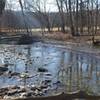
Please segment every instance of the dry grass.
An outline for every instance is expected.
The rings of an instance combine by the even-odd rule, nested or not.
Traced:
[[[69,31],[68,33],[64,33],[56,31],[48,33],[47,31],[43,32],[39,29],[35,29],[37,30],[33,30],[31,31],[33,36],[43,37],[45,39],[49,39],[63,41],[64,41],[68,42],[66,41],[70,42],[83,43],[87,43],[85,42],[89,43],[92,43],[92,37],[94,36],[87,36],[73,37],[70,33],[69,35]],[[8,32],[9,35],[15,35],[16,36],[18,34],[23,34],[27,33],[22,31],[26,31],[24,30],[19,30],[23,32]],[[97,36],[96,34],[95,39],[100,41],[100,37],[98,34]]]
[[[48,33],[44,34],[45,38],[52,39],[65,41],[69,39],[72,39],[72,36],[71,35],[66,33],[67,34],[65,34],[61,32],[51,32],[53,33]]]

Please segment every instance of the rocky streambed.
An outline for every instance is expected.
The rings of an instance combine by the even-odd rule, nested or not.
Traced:
[[[28,72],[28,71],[21,73],[9,71],[5,70],[7,71],[3,73],[4,76],[10,79],[14,78],[18,81],[24,83],[21,85],[22,84],[18,85],[10,85],[3,87],[5,88],[0,88],[0,98],[5,100],[9,100],[17,98],[22,98],[33,97],[42,96],[46,96],[51,94],[53,93],[49,93],[53,90],[55,90],[54,86],[59,84],[59,86],[61,85],[60,81],[55,82],[57,83],[52,83],[52,79],[50,78],[52,78],[52,74],[50,72],[49,73],[47,69],[43,68],[38,68],[37,70],[37,74],[33,75],[30,75]],[[43,79],[45,80],[41,80],[38,84],[31,84],[33,83],[29,84],[27,83],[27,79],[28,80],[32,78],[35,78],[36,76],[40,77],[42,75],[47,78]]]

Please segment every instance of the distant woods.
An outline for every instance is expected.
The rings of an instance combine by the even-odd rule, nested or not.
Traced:
[[[51,12],[46,10],[46,4],[47,0],[32,0],[32,2],[31,3],[27,1],[23,4],[25,4],[25,8],[29,11],[32,11],[33,13],[36,17],[41,23],[44,26],[49,30],[47,31],[52,31],[52,28],[56,27],[57,29],[57,26],[59,30],[65,33],[66,32],[70,32],[72,35],[77,36],[87,34],[87,35],[91,35],[96,34],[98,29],[100,26],[100,19],[99,21],[100,14],[100,10],[99,6],[100,4],[99,0],[54,0],[55,2],[55,6],[59,7],[58,8],[58,12],[52,13]]]
[[[61,27],[63,32],[65,32],[68,30],[66,29],[67,27],[71,29],[70,30],[71,34],[77,36],[79,35],[90,34],[92,35],[97,33],[97,29],[99,28],[100,24],[99,20],[100,21],[98,18],[100,17],[99,10],[99,0],[56,0],[59,11],[59,15],[61,16],[61,23],[62,21]]]
[[[57,12],[51,12],[50,10],[46,10],[50,7],[47,7],[51,4],[48,4],[48,0],[22,0],[18,0],[20,4],[20,1],[22,2],[23,10],[23,11],[31,13],[33,16],[34,17],[40,22],[41,26],[42,29],[46,29],[45,28],[50,32],[56,28],[59,31],[61,31],[65,33],[70,33],[74,36],[85,35],[94,35],[98,33],[100,28],[100,18],[99,20],[100,14],[100,1],[98,0],[54,0],[54,2],[52,4],[58,8]],[[2,11],[4,8],[5,4],[5,0],[0,0],[0,13],[2,13]],[[55,8],[51,8],[49,9],[53,9]]]
[[[65,33],[66,30],[66,27],[70,27],[71,34],[76,36],[84,34],[96,34],[97,32],[97,30],[100,24],[99,22],[100,20],[98,18],[100,17],[99,10],[99,0],[55,0],[57,1],[57,5],[59,9],[60,16],[64,16],[62,17],[61,18],[62,23],[65,23],[61,25],[62,29]],[[65,13],[65,17],[64,15]]]

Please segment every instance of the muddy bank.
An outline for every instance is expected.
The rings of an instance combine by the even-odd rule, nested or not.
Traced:
[[[31,36],[27,35],[23,34],[25,35],[17,35],[13,36],[5,35],[0,37],[0,44],[7,44],[11,45],[9,44],[14,45],[14,44],[17,45],[22,45],[33,44],[33,43],[42,41],[42,39],[41,38],[36,36]]]

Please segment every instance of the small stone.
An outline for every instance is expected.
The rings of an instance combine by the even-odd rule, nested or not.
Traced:
[[[41,90],[38,95],[41,96],[44,94]]]
[[[20,86],[20,91],[26,92],[26,88],[24,86]]]
[[[6,67],[7,67],[10,65],[8,64],[3,65]]]
[[[45,73],[45,76],[52,76],[52,74],[50,73]]]
[[[48,70],[44,68],[38,68],[38,72],[48,72]]]
[[[9,87],[12,89],[19,89],[21,88],[15,85],[13,86]]]
[[[47,84],[51,83],[51,80],[45,80],[44,82],[43,80],[43,84],[47,85]]]
[[[6,95],[9,90],[7,89],[9,88],[1,88],[0,91],[0,96],[2,96]]]
[[[12,72],[13,71],[8,71],[8,74],[11,74]]]
[[[41,57],[36,57],[38,59]]]
[[[19,90],[16,89],[8,91],[7,95],[8,93],[8,96],[16,95],[15,94],[19,92],[17,91]]]
[[[0,98],[0,100],[2,100],[3,99],[1,95]]]
[[[28,92],[27,94],[26,92],[26,97],[32,97],[33,93],[34,92]]]
[[[31,89],[32,90],[34,91],[38,88],[36,86],[32,86]]]
[[[41,89],[42,91],[41,86],[38,86],[36,90],[41,91]]]
[[[19,56],[22,56],[22,53],[18,53]]]
[[[52,84],[54,85],[61,86],[63,84],[59,81],[58,81],[54,83]]]
[[[17,72],[13,72],[12,74],[11,72],[11,76],[17,76],[21,74]]]
[[[40,91],[36,90],[33,92],[37,95],[40,93],[38,92]]]
[[[47,93],[48,89],[48,88],[42,90],[43,93]]]
[[[20,99],[21,98],[25,98],[26,97],[26,93],[21,93]]]
[[[42,89],[45,89],[49,87],[47,85],[43,85],[39,87]]]
[[[0,94],[1,93],[8,91],[8,88],[1,88],[0,90]]]
[[[11,100],[13,98],[10,96],[6,95],[2,98],[5,100]]]
[[[26,89],[24,88],[19,90],[18,89],[18,93],[26,92]]]
[[[31,97],[32,97],[33,93],[34,92],[24,92],[23,94],[22,92],[20,98]]]
[[[20,78],[29,78],[29,74],[27,73],[21,73],[20,76]]]
[[[7,67],[0,67],[0,72],[4,72],[9,70],[8,69]]]

